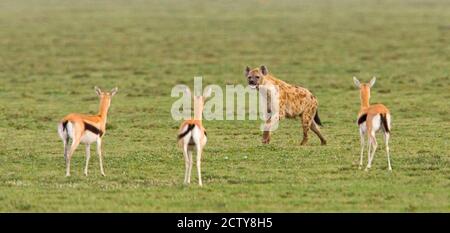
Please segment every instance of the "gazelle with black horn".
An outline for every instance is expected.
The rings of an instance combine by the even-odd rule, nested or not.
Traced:
[[[361,106],[358,114],[358,118],[357,122],[359,127],[361,147],[359,167],[361,170],[363,163],[363,157],[365,140],[364,142],[365,133],[367,134],[368,142],[368,163],[365,170],[368,171],[371,167],[375,152],[377,148],[376,132],[380,130],[383,132],[384,140],[388,163],[388,168],[390,172],[392,169],[390,161],[389,144],[391,125],[391,115],[389,109],[382,104],[378,104],[370,105],[369,101],[370,99],[370,91],[375,83],[376,79],[374,76],[369,83],[362,83],[355,77],[352,78],[356,87],[360,89],[360,94]]]
[[[101,149],[102,139],[106,132],[106,125],[108,110],[110,106],[112,97],[117,93],[118,89],[117,87],[108,92],[104,92],[95,86],[95,90],[100,99],[100,105],[98,115],[85,115],[76,113],[72,113],[64,117],[58,126],[58,132],[64,144],[64,155],[66,163],[66,176],[70,176],[70,162],[74,152],[80,143],[84,143],[86,146],[86,162],[84,170],[84,175],[88,176],[88,167],[90,156],[90,145],[96,141],[97,147],[97,152],[99,157],[100,169],[102,175],[105,176],[102,160],[102,153]],[[72,139],[72,143],[69,146],[69,139]]]
[[[207,141],[207,136],[206,131],[202,123],[202,116],[204,105],[206,98],[210,96],[212,91],[212,88],[207,88],[202,96],[193,96],[194,108],[194,118],[183,121],[179,129],[178,134],[178,144],[182,147],[185,160],[185,173],[184,184],[190,184],[191,173],[193,164],[193,159],[192,154],[195,149],[196,152],[196,164],[198,176],[198,181],[200,186],[202,186],[201,169],[201,161],[202,153]],[[190,91],[187,87],[185,90],[185,96],[192,96]]]

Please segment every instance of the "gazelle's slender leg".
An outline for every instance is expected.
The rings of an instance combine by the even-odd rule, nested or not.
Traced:
[[[188,176],[187,183],[190,184],[191,180],[191,173],[193,165],[193,163],[192,150],[188,150],[188,157],[189,161]]]
[[[368,136],[368,160],[367,165],[365,169],[365,171],[368,171],[369,170],[371,165],[370,165],[371,149],[372,145],[372,141],[370,136]]]
[[[371,164],[372,164],[374,157],[378,144],[375,136],[373,136],[373,149],[371,157],[371,162],[370,160]]]
[[[199,181],[199,185],[202,186],[201,171],[201,160],[202,150],[201,145],[197,144],[197,155],[196,162],[198,177]]]
[[[360,156],[359,169],[362,169],[363,163],[363,155],[365,142],[364,137],[364,133],[361,129],[360,131],[360,139],[361,147]]]
[[[84,175],[87,176],[88,174],[88,166],[90,158],[90,144],[86,144],[86,162],[84,171]]]
[[[103,170],[102,155],[101,147],[102,141],[100,137],[97,140],[97,153],[99,157],[100,170],[103,177],[104,175],[105,177],[104,168]]]
[[[68,138],[63,139],[64,151],[64,158],[67,164],[67,159],[69,147],[68,142],[69,144],[69,136],[66,137]]]
[[[370,137],[371,137],[372,146],[372,150],[373,150],[371,153],[369,161],[368,167],[371,168],[371,166],[374,156],[375,153],[377,148],[377,143],[375,135],[375,132],[372,132]]]
[[[183,144],[183,152],[185,160],[185,171],[184,184],[188,184],[188,178],[189,162],[189,157],[187,149],[188,144],[187,146],[187,144]]]
[[[71,147],[69,152],[67,156],[66,163],[66,176],[70,176],[70,162],[73,155],[73,154],[78,146],[80,142],[81,141],[77,138],[78,139],[73,139]]]
[[[390,159],[390,157],[389,144],[388,146],[389,142],[390,134],[389,132],[384,132],[384,137],[386,152],[387,153],[388,167],[389,171],[393,171],[392,170]]]

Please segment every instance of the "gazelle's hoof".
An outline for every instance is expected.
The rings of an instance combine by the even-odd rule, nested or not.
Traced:
[[[362,170],[362,165],[359,165],[358,169],[359,167],[359,170]]]
[[[370,167],[366,167],[364,171],[367,172],[370,170]]]
[[[66,174],[66,177],[70,177],[70,174]]]
[[[104,178],[106,176],[105,173],[101,173],[101,174]]]

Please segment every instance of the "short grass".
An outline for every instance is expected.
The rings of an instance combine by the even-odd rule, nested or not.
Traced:
[[[226,1],[61,1],[57,0],[27,1],[3,0],[0,4],[0,212],[111,212],[115,211],[132,212],[233,212],[445,212],[450,211],[450,103],[450,2],[442,0],[320,1]],[[274,75],[286,81],[307,87],[319,98],[323,132],[330,144],[321,147],[318,138],[312,135],[309,145],[300,147],[301,132],[298,120],[284,120],[269,145],[261,145],[260,121],[205,121],[209,140],[203,159],[204,188],[183,186],[184,163],[181,151],[176,147],[175,138],[179,123],[171,118],[170,106],[177,99],[170,97],[171,88],[179,82],[193,86],[193,76],[203,76],[206,84],[244,84],[243,67],[266,64]],[[113,99],[104,145],[106,177],[100,177],[97,156],[92,157],[89,177],[83,177],[84,149],[80,147],[72,161],[72,177],[64,178],[64,161],[61,142],[57,135],[56,125],[60,118],[71,112],[96,113],[98,101],[93,89],[95,85],[106,88],[119,87],[119,94]],[[355,75],[366,81],[374,75],[378,77],[372,95],[372,102],[382,102],[391,109],[393,116],[391,147],[393,172],[388,173],[385,153],[381,145],[375,157],[373,170],[366,172],[358,170],[359,136],[355,122],[359,104],[359,95],[350,78]]]

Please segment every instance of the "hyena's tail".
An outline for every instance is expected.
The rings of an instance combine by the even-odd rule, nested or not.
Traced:
[[[317,108],[314,118],[314,122],[319,125],[322,126],[321,120],[320,120],[318,112],[318,110]]]

